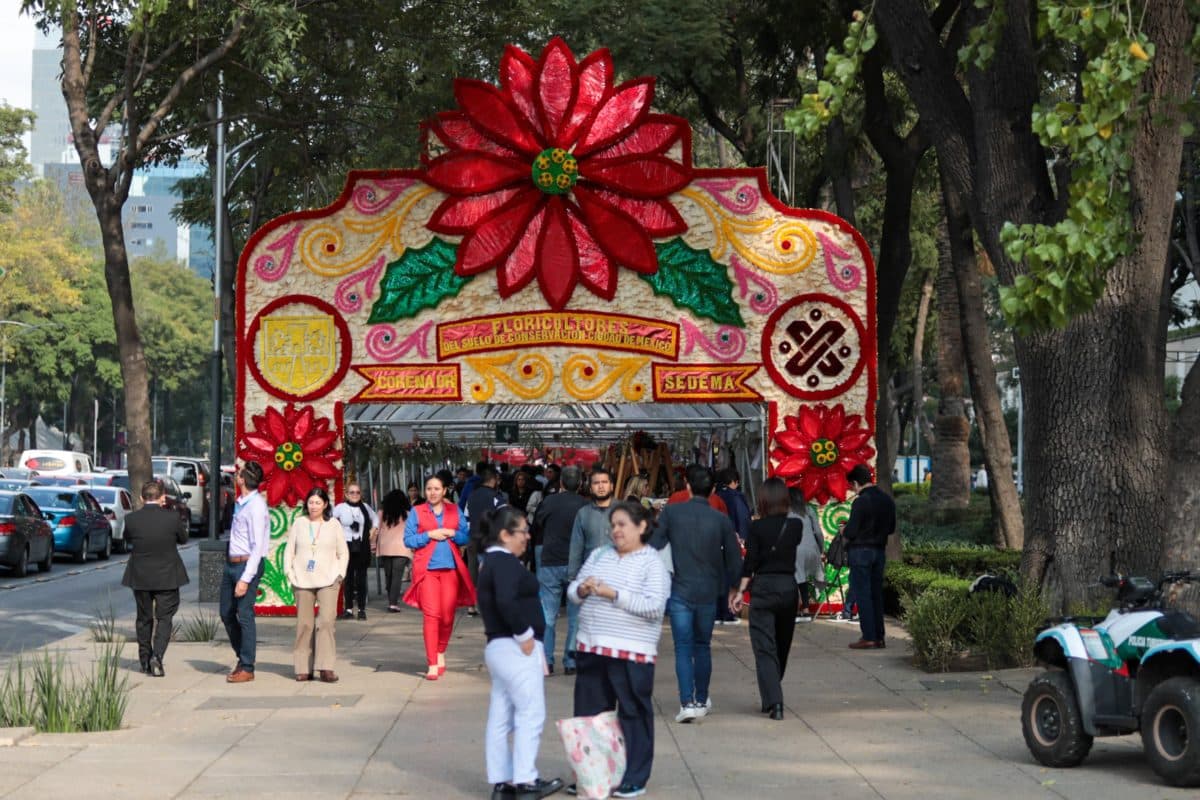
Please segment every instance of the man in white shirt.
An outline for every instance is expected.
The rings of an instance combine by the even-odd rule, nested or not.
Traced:
[[[236,502],[220,592],[220,614],[238,662],[226,680],[231,683],[254,681],[256,649],[256,627],[254,606],[256,601],[258,585],[263,573],[264,561],[268,554],[270,537],[269,515],[266,500],[257,490],[263,479],[263,469],[257,462],[251,461],[241,466],[235,478],[240,497]]]

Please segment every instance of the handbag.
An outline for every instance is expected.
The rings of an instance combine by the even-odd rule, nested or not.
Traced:
[[[609,797],[611,791],[620,785],[626,766],[626,752],[624,739],[615,710],[593,716],[567,718],[555,722],[576,778],[577,796],[590,800],[598,800]]]
[[[848,544],[843,534],[839,532],[831,541],[826,551],[826,563],[835,569],[839,570],[846,567],[848,563]]]

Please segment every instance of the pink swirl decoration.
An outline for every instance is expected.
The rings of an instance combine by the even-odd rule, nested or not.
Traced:
[[[779,301],[778,290],[771,281],[749,269],[736,255],[731,255],[731,261],[741,297],[745,297],[752,292],[751,283],[758,289],[752,294],[749,304],[752,310],[761,314],[767,314],[773,311],[777,306]]]
[[[816,235],[822,248],[827,276],[834,287],[844,292],[854,291],[861,284],[862,276],[862,270],[855,262],[855,256],[842,249],[825,234],[818,232]],[[840,259],[843,263],[835,263],[835,258]]]
[[[362,309],[364,299],[372,296],[386,263],[385,255],[380,255],[376,262],[371,266],[352,274],[338,283],[335,295],[335,304],[340,311],[349,314],[356,313]],[[363,284],[361,290],[355,288],[359,283]]]
[[[683,331],[683,355],[690,355],[697,345],[715,358],[726,363],[736,361],[744,354],[746,347],[746,338],[741,330],[727,325],[720,326],[716,331],[716,341],[709,340],[698,327],[681,317],[680,324]]]
[[[428,336],[433,327],[433,321],[428,321],[403,340],[399,340],[397,332],[393,326],[386,324],[374,326],[367,335],[365,342],[367,351],[377,362],[392,362],[405,355],[414,349],[421,358],[429,358]]]
[[[747,214],[754,210],[760,202],[760,195],[756,187],[749,183],[739,183],[737,179],[727,178],[696,181],[696,184],[706,191],[727,210],[734,214]],[[732,198],[726,193],[733,191]]]
[[[414,184],[415,180],[406,178],[364,182],[355,188],[352,195],[352,202],[356,210],[365,215],[375,215],[388,206],[405,190]]]
[[[254,263],[254,271],[259,278],[265,281],[273,282],[282,278],[288,271],[303,224],[298,222],[289,232],[266,247],[269,252],[259,256]]]

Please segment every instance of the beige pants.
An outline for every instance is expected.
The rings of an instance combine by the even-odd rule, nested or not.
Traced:
[[[333,670],[336,657],[334,628],[340,585],[336,584],[318,589],[294,588],[297,613],[297,627],[293,655],[296,674],[309,674],[323,670]],[[320,606],[314,613],[314,602]]]

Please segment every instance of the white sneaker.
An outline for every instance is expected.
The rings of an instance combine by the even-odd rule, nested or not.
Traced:
[[[723,624],[728,625],[740,625],[743,621],[739,618],[733,618],[735,619],[725,621]]]
[[[795,618],[795,624],[805,623],[809,623],[813,621],[813,619],[810,615],[802,614]]]
[[[697,709],[695,704],[689,703],[681,706],[681,707],[675,718],[676,723],[691,723],[697,716]]]
[[[704,704],[693,704],[694,719],[701,719],[705,717],[710,713],[712,705],[710,697]]]

